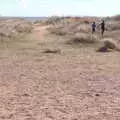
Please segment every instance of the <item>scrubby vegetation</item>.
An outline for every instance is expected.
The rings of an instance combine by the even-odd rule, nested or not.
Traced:
[[[32,23],[24,20],[14,19],[16,20],[9,19],[11,20],[7,19],[9,20],[1,20],[0,23],[0,39],[5,39],[3,38],[7,39],[5,38],[10,39],[17,37],[15,38],[17,38],[21,36],[22,35],[24,35],[31,32],[32,30]]]

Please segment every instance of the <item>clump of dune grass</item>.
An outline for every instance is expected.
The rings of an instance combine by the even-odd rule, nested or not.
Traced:
[[[70,23],[62,23],[55,25],[54,25],[51,27],[50,27],[48,31],[52,34],[61,36],[70,35],[72,34],[73,35],[77,33],[89,33],[91,30],[89,25],[87,24],[82,23],[78,22],[72,22]]]
[[[67,44],[93,44],[98,42],[97,38],[96,37],[96,36],[91,35],[83,33],[81,34],[82,33],[79,34],[75,34],[73,37],[72,35],[69,41],[67,41]]]
[[[120,51],[120,49],[115,41],[116,40],[114,40],[110,38],[106,38],[108,39],[104,39],[103,42],[103,46],[102,46],[96,50],[98,51],[96,52],[109,52],[114,50],[119,51]]]
[[[15,32],[22,33],[28,33],[32,32],[32,25],[27,23],[26,24],[24,23],[25,24],[20,24],[16,25],[14,29],[17,31]]]
[[[104,41],[104,45],[108,48],[113,49],[117,48],[117,42],[116,44],[115,40],[111,39],[105,39]]]
[[[6,19],[8,20],[1,21],[0,24],[0,40],[5,41],[3,40],[8,40],[17,39],[23,35],[27,34],[31,32],[33,28],[32,29],[32,24],[29,22],[25,20],[21,20],[17,19],[13,20],[14,19]]]

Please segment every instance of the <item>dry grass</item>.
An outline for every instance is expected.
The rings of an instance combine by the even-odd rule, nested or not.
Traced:
[[[61,18],[57,19],[57,23],[56,21],[53,23],[56,23],[52,25],[50,29],[49,27],[49,32],[53,34],[60,35],[64,36],[62,35],[67,35],[79,33],[89,33],[91,30],[90,23],[89,25],[90,21],[89,19],[87,20],[88,19],[76,18],[71,18],[73,17],[67,18],[67,17],[65,18]]]
[[[102,47],[101,47],[96,51],[101,52],[109,52],[114,50],[119,51],[120,51],[120,49],[115,40],[114,40],[110,38],[106,38],[108,39],[104,39],[103,42],[104,43]]]
[[[27,23],[23,24],[16,25],[14,29],[17,31],[15,32],[22,33],[28,33],[32,32],[32,26],[29,24],[25,24]]]
[[[59,35],[60,36],[68,34],[68,29],[66,29],[61,27],[59,28],[51,28],[50,31],[52,34]]]
[[[117,43],[112,39],[105,39],[104,41],[104,45],[108,48],[113,49],[117,48]]]
[[[60,35],[64,36],[67,35],[71,35],[72,34],[73,35],[77,33],[89,33],[91,30],[90,26],[87,24],[82,24],[79,22],[74,22],[76,23],[71,22],[73,23],[60,24],[56,26],[51,26],[53,27],[49,28],[50,33],[57,35],[58,35],[62,36]]]
[[[29,33],[32,31],[32,24],[30,22],[23,20],[18,20],[20,19],[16,20],[5,20],[0,22],[0,39],[3,39],[1,40],[6,39],[11,39],[16,38],[16,39],[22,35]]]
[[[116,31],[120,30],[120,22],[115,22],[117,23],[113,23],[111,26],[111,31]]]
[[[97,38],[95,37],[97,36],[86,34],[81,33],[83,34],[78,33],[80,34],[76,34],[70,38],[72,39],[67,42],[69,44],[93,44],[98,42]]]
[[[106,27],[109,32],[118,31],[120,31],[120,22],[118,21],[116,21],[111,19],[106,22]]]

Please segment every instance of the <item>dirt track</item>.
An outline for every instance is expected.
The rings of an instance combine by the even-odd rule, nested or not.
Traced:
[[[39,39],[43,39],[46,32],[47,32],[46,29],[50,26],[39,26],[41,27],[38,26],[34,28],[34,30],[36,33],[37,38]]]
[[[118,52],[104,53],[96,53],[91,50],[85,48],[81,48],[81,50],[76,52],[76,50],[68,48],[64,53],[60,54],[43,54],[38,51],[34,51],[34,55],[30,53],[24,53],[18,54],[14,53],[10,53],[7,50],[0,54],[0,120],[119,120],[120,118],[120,63],[120,55]],[[43,39],[43,31],[40,34],[40,30],[46,30],[43,27],[38,29],[37,35]]]

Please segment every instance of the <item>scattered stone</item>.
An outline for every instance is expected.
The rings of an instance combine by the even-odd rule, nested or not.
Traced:
[[[61,51],[60,49],[46,49],[46,51],[45,49],[43,53],[59,53],[60,55]]]
[[[99,94],[94,95],[98,97],[101,95]]]

